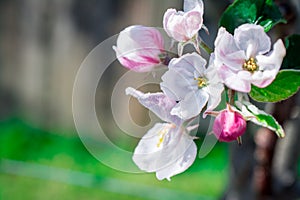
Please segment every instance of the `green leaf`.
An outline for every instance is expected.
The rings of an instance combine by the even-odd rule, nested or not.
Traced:
[[[254,0],[237,0],[227,8],[221,17],[219,24],[219,26],[221,26],[225,27],[227,31],[233,34],[235,28],[236,28],[242,24],[247,23],[255,23],[257,16],[260,11],[258,10],[261,6],[262,2],[261,0],[258,1]]]
[[[286,23],[286,21],[283,17],[278,7],[273,1],[274,0],[266,0],[264,6],[263,6],[261,15],[257,21],[259,22],[257,23],[264,27],[265,31],[267,32],[274,26],[279,23]]]
[[[286,55],[283,61],[283,63],[281,69],[300,69],[300,57],[298,51],[299,53],[300,45],[300,36],[299,34],[295,34],[290,36],[285,39],[286,53]]]
[[[298,90],[300,86],[300,70],[281,70],[277,75],[275,80],[268,86],[264,88],[259,88],[253,85],[252,86],[251,92],[249,94],[251,98],[257,101],[264,102],[276,102],[284,100],[290,97],[295,94]]]
[[[249,102],[247,101],[244,101],[240,102],[236,102],[236,104],[241,111],[244,117],[245,116],[249,120],[254,123],[261,126],[265,127],[273,131],[277,134],[278,137],[283,138],[285,135],[285,133],[282,127],[276,120],[273,116],[261,110],[260,110],[255,106]]]
[[[257,122],[258,120],[259,125],[266,127],[274,131],[279,136],[277,137],[283,138],[285,135],[284,131],[281,125],[277,122],[273,116],[266,114],[257,114],[259,115],[255,115]]]
[[[233,34],[235,28],[243,24],[247,23],[258,24],[264,27],[266,32],[270,30],[273,26],[281,22],[285,22],[285,21],[277,5],[271,0],[235,0],[235,2],[228,7],[223,14],[219,23],[219,27],[220,26],[226,27],[227,31]]]

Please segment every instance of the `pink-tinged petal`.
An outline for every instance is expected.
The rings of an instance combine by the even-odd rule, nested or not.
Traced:
[[[242,70],[242,67],[245,61],[246,57],[245,52],[243,51],[237,51],[226,55],[225,53],[223,58],[223,64],[225,65],[233,71],[238,72],[240,70]]]
[[[202,0],[184,0],[184,12],[188,12],[192,10],[194,10],[198,12],[203,14],[204,12],[204,5]]]
[[[158,60],[155,61],[154,59],[152,60],[143,60],[139,61],[133,60],[132,59],[122,55],[120,55],[117,53],[117,57],[120,63],[125,67],[133,71],[140,72],[146,72],[150,71],[159,64],[160,64],[160,61]],[[117,49],[115,48],[113,49],[117,52]]]
[[[267,55],[258,55],[256,56],[258,67],[259,65],[259,69],[264,71],[267,70],[274,69],[279,70],[281,66],[283,59],[284,58],[286,54],[286,50],[284,45],[281,39],[279,39],[273,46],[273,51]]]
[[[271,40],[260,25],[248,24],[244,24],[235,29],[234,36],[233,36],[221,27],[219,30],[215,43],[215,49],[213,63],[219,70],[219,75],[223,82],[230,88],[242,92],[250,92],[251,88],[251,84],[261,87],[265,87],[271,83],[274,79],[279,70],[286,52],[283,42],[279,39],[274,45],[272,53],[268,53],[271,45]]]
[[[215,41],[215,57],[217,61],[221,64],[224,64],[232,70],[235,71],[240,70],[246,58],[245,52],[244,51],[240,51],[236,45],[234,38],[229,32],[228,33],[224,27],[219,28],[219,29],[217,37]]]
[[[240,78],[237,73],[235,73],[229,69],[229,68],[224,65],[219,69],[219,75],[220,77],[223,81],[226,86],[232,89],[240,92],[244,92],[246,93],[250,92],[251,88],[251,82]]]
[[[173,109],[177,102],[169,98],[164,94],[160,92],[158,93],[147,93],[145,94],[133,88],[129,87],[130,88],[126,88],[126,95],[130,95],[134,97],[144,106],[150,110],[154,113],[161,119],[167,122],[170,122],[178,125],[182,122],[181,121],[178,117],[170,114],[171,110]]]
[[[201,28],[203,24],[203,12],[198,11],[202,9],[198,6],[197,6],[193,9],[187,12],[178,11],[180,12],[178,12],[174,9],[169,9],[165,12],[163,20],[163,24],[164,28],[168,35],[177,41],[182,42],[186,42],[192,39],[198,32]]]
[[[233,37],[229,32],[228,33],[224,27],[220,27],[218,31],[218,33],[214,43],[216,50],[221,51],[222,49],[223,54],[227,54],[235,52],[239,50],[236,45]]]
[[[160,60],[156,58],[144,55],[139,56],[148,63],[159,64],[160,62]]]
[[[256,57],[258,66],[260,67],[259,71],[255,72],[252,77],[253,78],[252,83],[252,84],[257,86],[258,87],[263,88],[267,86],[272,83],[276,76],[281,66],[284,57],[286,53],[286,50],[282,40],[278,40],[274,45],[273,47],[273,51],[268,55],[259,55]]]
[[[116,52],[118,59],[123,66],[134,71],[141,72],[151,71],[155,67],[161,62],[159,57],[164,51],[163,47],[164,45],[164,41],[162,36],[159,31],[154,28],[135,25],[128,27],[122,31],[120,33],[117,40],[117,46],[112,47]]]
[[[190,39],[186,33],[186,23],[184,17],[184,13],[182,12],[178,12],[173,14],[172,14],[167,22],[166,29],[166,31],[170,37],[174,38],[177,41],[181,42],[185,42],[189,40]]]
[[[168,9],[165,13],[163,17],[163,25],[164,29],[170,37],[172,36],[171,31],[168,30],[170,30],[169,27],[170,26],[169,23],[170,17],[175,15],[177,11],[175,10],[177,9]]]
[[[196,35],[201,28],[203,24],[203,19],[202,14],[196,11],[190,11],[184,15],[185,29],[185,35],[190,39]]]
[[[247,59],[251,58],[249,57],[254,57],[258,54],[263,54],[268,53],[271,47],[271,41],[267,34],[265,32],[263,27],[259,25],[251,24],[244,24],[235,29],[234,36],[234,38],[238,47],[246,52]]]
[[[163,38],[159,31],[154,28],[135,25],[136,26],[132,26],[128,27],[122,31],[120,33],[117,40],[117,47],[122,54],[126,52],[131,53],[131,52],[135,52],[138,54],[152,56],[158,57],[156,56],[163,52],[164,44]]]
[[[154,51],[155,54],[160,53],[164,48],[164,41],[162,36],[160,32],[156,29],[152,27],[136,26],[131,26],[124,30],[124,31],[128,31],[129,37],[131,39],[137,44],[135,45],[133,44],[134,47],[138,46],[140,48],[145,48],[145,49],[150,51]],[[126,45],[129,46],[128,43],[126,42]],[[126,41],[119,41],[121,42],[125,42]]]
[[[252,84],[260,88],[263,88],[267,86],[272,83],[274,79],[275,79],[278,72],[279,71],[274,69],[272,70],[267,70],[263,72],[261,71],[255,72],[252,77]]]
[[[251,81],[253,78],[251,72],[244,70],[242,70],[238,72],[237,75],[240,79],[247,81]]]
[[[228,105],[227,109],[220,112],[218,116],[216,118],[214,122],[213,128],[213,132],[219,141],[229,142],[235,140],[243,134],[246,130],[246,122],[242,115],[237,112],[233,111]]]

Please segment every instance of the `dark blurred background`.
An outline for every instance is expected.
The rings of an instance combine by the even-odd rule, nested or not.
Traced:
[[[114,170],[102,164],[87,151],[78,136],[74,124],[72,114],[72,92],[76,74],[82,62],[92,49],[107,38],[118,33],[129,25],[139,24],[147,26],[161,27],[164,12],[169,8],[182,9],[182,0],[85,0],[51,0],[0,0],[0,182],[0,199],[182,199],[216,199],[222,195],[226,188],[229,177],[228,144],[218,144],[208,156],[202,159],[197,159],[194,165],[186,172],[173,178],[171,182],[156,180],[154,174],[141,175],[129,174]],[[97,98],[102,100],[96,104],[97,111],[106,111],[98,118],[104,120],[103,125],[112,137],[120,132],[115,126],[110,109],[110,98],[114,84],[120,76],[126,72],[117,62],[107,72],[102,85],[97,92]],[[222,12],[230,2],[228,1],[207,1],[205,3],[204,23],[210,29],[210,36],[204,32],[200,33],[205,41],[212,47],[218,26],[218,21]],[[133,150],[138,140],[133,140],[125,143],[125,148]],[[137,109],[138,116],[144,116],[145,110],[141,107]],[[299,10],[299,2],[296,0],[293,5],[297,5]],[[299,22],[292,26],[299,28]]]

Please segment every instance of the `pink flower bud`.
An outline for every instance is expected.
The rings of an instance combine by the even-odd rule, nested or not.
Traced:
[[[159,64],[161,63],[162,55],[165,55],[164,48],[164,41],[162,36],[159,31],[152,27],[143,27],[145,26],[134,25],[127,28],[120,32],[117,41],[117,46],[113,46],[113,48],[116,52],[117,57],[120,63],[125,67],[131,70],[138,72],[146,72],[150,71]]]
[[[228,105],[226,110],[221,111],[217,116],[214,122],[213,128],[213,132],[218,139],[219,141],[228,142],[235,140],[240,136],[246,131],[246,122],[242,115],[240,113],[233,111],[229,105]]]

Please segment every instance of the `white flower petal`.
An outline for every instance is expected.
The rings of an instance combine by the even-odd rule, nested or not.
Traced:
[[[138,25],[128,27],[119,33],[117,41],[117,46],[113,46],[113,48],[116,52],[117,57],[121,64],[125,67],[137,72],[144,72],[151,71],[153,68],[158,66],[161,62],[159,56],[164,50],[164,41],[162,36],[158,30],[152,27],[146,27]]]
[[[239,50],[235,43],[234,38],[229,32],[228,33],[224,27],[220,27],[218,31],[218,33],[214,43],[216,50],[221,51],[218,53],[224,52],[224,55],[235,52]],[[216,55],[218,55],[217,53]]]
[[[198,115],[199,115],[203,108],[206,104],[209,98],[209,94],[201,89],[197,91],[192,91],[186,95],[186,97],[181,101],[171,110],[171,114],[174,115],[176,115],[182,119],[185,120],[192,118]]]
[[[237,75],[239,78],[240,79],[247,81],[251,81],[253,78],[251,72],[244,70],[242,70],[238,72]]]
[[[242,65],[246,58],[244,51],[240,51],[236,45],[234,38],[229,32],[227,32],[225,28],[221,27],[218,32],[217,39],[216,37],[215,44],[215,56],[217,60],[220,64],[224,64],[228,67],[235,71],[241,69]]]
[[[135,150],[133,156],[133,160],[140,169],[149,172],[156,172],[157,176],[160,180],[166,178],[169,180],[171,176],[175,175],[184,171],[191,165],[194,160],[196,156],[196,147],[194,143],[192,138],[180,127],[175,127],[171,124],[165,124],[157,123],[153,128],[149,130],[141,140]]]
[[[272,70],[267,70],[263,72],[259,71],[254,73],[251,80],[252,84],[260,88],[263,88],[271,84],[276,77],[278,70],[274,70],[276,69]]]
[[[203,1],[201,0],[184,0],[184,12],[188,12],[192,10],[195,10],[201,13],[203,13],[204,7]]]
[[[174,154],[180,155],[175,162],[164,168],[156,172],[156,177],[160,180],[166,179],[170,181],[172,176],[176,175],[183,172],[189,168],[193,163],[196,157],[197,153],[197,149],[196,145],[189,137],[184,135],[174,150]]]
[[[137,98],[140,103],[147,108],[153,112],[161,119],[167,122],[171,122],[176,124],[180,124],[181,120],[176,116],[169,114],[172,109],[176,104],[176,102],[168,97],[163,93],[147,93],[145,94],[133,88],[130,87],[126,89],[126,94],[134,97]]]
[[[212,84],[208,86],[209,88],[209,97],[207,105],[207,108],[203,115],[203,117],[207,117],[206,116],[205,112],[211,111],[215,109],[219,104],[221,102],[222,94],[222,93],[224,89],[224,85],[221,83],[217,83],[219,84]]]
[[[251,82],[245,80],[240,78],[237,73],[232,72],[230,69],[223,65],[220,69],[219,72],[219,74],[221,78],[224,82],[226,86],[237,91],[242,92],[246,92],[246,93],[250,92],[251,88]]]
[[[265,32],[262,26],[258,25],[250,24],[244,24],[235,29],[234,36],[236,43],[240,49],[245,51],[248,59],[251,57],[254,57],[258,54],[264,54],[268,52],[270,50],[271,46],[271,41],[267,34]]]
[[[127,57],[131,55],[133,57],[129,57],[135,60],[140,57],[133,55],[134,53],[134,52],[140,55],[152,57],[157,57],[161,53],[164,48],[164,41],[162,36],[159,31],[152,27],[146,27],[138,25],[134,25],[136,26],[132,26],[128,27],[122,31],[121,32],[118,37],[117,42],[117,47],[119,51],[126,54]]]
[[[186,11],[187,12],[178,11],[178,12],[174,9],[168,9],[165,13],[163,19],[163,25],[168,35],[177,41],[182,42],[186,42],[190,41],[193,37],[197,35],[198,32],[201,28],[203,24],[203,2],[199,0],[186,0],[184,7],[185,7]]]
[[[200,74],[204,74],[206,62],[201,56],[195,53],[190,54],[186,54],[179,58],[173,58],[169,64],[169,69],[162,77],[161,89],[166,95],[175,100],[180,101],[184,99],[186,95],[189,91],[198,89],[197,82],[194,78],[195,78],[195,70]]]
[[[256,57],[258,66],[261,68],[259,69],[265,71],[263,70],[275,69],[279,70],[281,66],[283,59],[286,54],[286,50],[284,45],[281,39],[279,39],[273,46],[273,51],[267,55],[257,55]]]
[[[197,11],[190,11],[184,15],[185,26],[184,27],[186,37],[192,39],[198,32],[201,28],[203,24],[203,20],[202,13],[200,13]]]
[[[171,115],[176,115],[182,119],[185,120],[192,118],[200,114],[203,108],[206,104],[209,98],[210,92],[214,97],[210,104],[210,108],[215,107],[219,102],[223,88],[222,84],[216,70],[211,66],[207,69],[205,68],[206,62],[201,56],[195,53],[187,54],[177,59],[173,59],[169,66],[169,70],[162,77],[163,82],[161,84],[161,88],[167,96],[180,102],[171,110]],[[202,78],[206,79],[208,85],[218,85],[216,90],[209,91],[210,87],[206,86],[199,88],[197,78]],[[211,61],[211,65],[215,62]]]
[[[160,162],[163,158],[163,156],[165,156],[166,151],[163,151],[163,148],[166,142],[164,141],[166,137],[171,135],[173,135],[169,133],[174,133],[175,129],[170,126],[171,125],[167,123],[161,124],[163,123],[156,123],[153,128],[148,131],[142,138],[135,149],[133,156],[133,160],[138,167],[142,170],[146,171],[147,172],[154,172],[164,167],[170,163]]]
[[[163,25],[164,29],[170,37],[171,33],[169,30],[169,28],[168,25],[169,27],[168,21],[169,23],[169,18],[175,14],[177,12],[176,9],[168,9],[165,13],[163,17]]]
[[[189,72],[183,67],[179,70],[173,69],[169,69],[162,77],[162,81],[160,85],[161,88],[164,93],[169,97],[174,100],[179,101],[184,99],[188,91],[190,91],[192,87],[197,87],[197,83],[194,79],[194,74]]]
[[[282,63],[283,58],[286,52],[283,42],[279,40],[274,44],[273,51],[265,56],[265,54],[269,52],[271,44],[271,40],[265,32],[262,26],[253,24],[244,24],[235,29],[234,36],[230,35],[222,26],[219,30],[218,36],[215,42],[215,46],[216,46],[214,54],[213,65],[217,66],[221,80],[230,88],[242,92],[250,92],[252,84],[262,88],[270,84],[276,76]],[[251,63],[254,67],[252,71]],[[248,59],[253,58],[253,61]]]
[[[223,64],[225,64],[227,66],[232,70],[237,72],[237,71],[241,70],[246,58],[245,52],[243,51],[238,51],[231,53],[227,54],[225,60],[223,57]]]
[[[190,39],[186,34],[185,28],[185,24],[184,13],[182,12],[176,12],[174,13],[172,8],[172,10],[165,14],[164,21],[163,23],[165,24],[164,28],[169,36],[180,42],[184,42]]]
[[[192,66],[194,71],[196,68],[196,70],[200,75],[204,75],[204,73],[206,69],[206,67],[205,67],[207,63],[205,59],[203,57],[196,53],[190,53],[192,54],[187,54],[182,58],[185,60],[189,63],[190,63],[190,66]]]
[[[198,54],[194,52],[195,53],[188,53],[184,55],[179,58],[173,58],[169,64],[169,68],[171,69],[175,69],[179,70],[184,69],[191,73],[192,73],[196,70],[195,69],[201,74],[203,74],[205,70],[206,60]]]
[[[274,45],[273,47],[273,51],[268,55],[259,55],[256,57],[258,65],[260,69],[260,71],[255,72],[252,77],[253,78],[252,83],[252,84],[257,86],[258,87],[263,88],[267,86],[272,83],[276,76],[281,66],[284,57],[286,53],[286,50],[282,40],[278,40]]]

